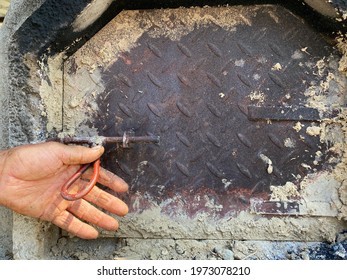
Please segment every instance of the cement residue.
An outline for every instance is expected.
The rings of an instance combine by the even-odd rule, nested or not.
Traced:
[[[345,249],[347,244],[344,237],[340,235],[343,239],[332,245],[318,242],[303,242],[283,241],[279,242],[269,241],[215,240],[151,239],[124,239],[100,238],[97,240],[83,240],[75,238],[69,239],[65,237],[61,237],[56,244],[50,249],[49,259],[86,260],[194,260],[284,260],[333,259],[346,259],[347,255]]]
[[[325,217],[302,217],[298,219],[295,217],[273,217],[271,218],[263,217],[243,211],[233,218],[228,217],[222,219],[218,219],[205,212],[199,214],[194,217],[190,217],[186,214],[182,213],[176,213],[175,217],[170,217],[162,212],[162,205],[155,205],[154,202],[151,208],[140,212],[134,212],[129,214],[125,217],[120,219],[120,228],[116,235],[120,237],[148,239],[146,238],[173,238],[196,239],[231,239],[254,240],[291,240],[314,241],[334,241],[336,234],[344,228],[342,223],[335,218]],[[110,236],[108,232],[103,232],[103,236]],[[115,234],[111,233],[112,237]]]
[[[330,159],[331,164],[336,164],[334,168],[323,172],[310,174],[305,177],[298,186],[291,183],[289,188],[289,182],[281,187],[272,188],[273,193],[270,197],[274,200],[288,201],[294,193],[299,198],[298,200],[301,204],[299,213],[314,216],[327,216],[336,217],[346,221],[347,213],[347,191],[346,183],[347,173],[346,141],[345,143],[347,129],[346,128],[346,118],[341,116],[337,119],[331,120],[325,120],[314,135],[318,135],[323,143],[328,143],[332,147],[328,150],[336,155]],[[319,164],[323,155],[322,151],[317,151],[315,159],[313,161],[313,165]]]
[[[271,194],[270,200],[275,201],[289,201],[300,196],[300,195],[295,184],[291,182],[287,182],[284,186],[270,186]]]
[[[97,136],[97,129],[90,126],[86,126],[86,121],[92,118],[93,114],[98,111],[98,106],[95,98],[106,89],[105,88],[101,80],[101,75],[99,67],[92,72],[87,71],[84,67],[78,70],[78,75],[64,75],[64,132],[71,135],[75,135],[77,133],[81,136]],[[65,66],[69,69],[71,66],[68,62]],[[103,113],[107,116],[108,111]]]
[[[331,161],[337,163],[336,167],[332,170],[332,174],[335,180],[339,181],[339,186],[337,187],[338,195],[340,201],[338,217],[344,220],[347,220],[347,205],[344,199],[345,191],[345,186],[347,179],[347,142],[346,144],[347,136],[347,113],[343,109],[337,117],[323,120],[320,125],[321,129],[320,136],[321,142],[326,143],[332,148],[328,149],[336,155]],[[328,110],[330,102],[335,101],[331,106],[332,108],[336,103],[336,108],[340,109],[346,105],[346,76],[347,62],[346,58],[347,54],[347,43],[337,38],[339,48],[343,56],[337,65],[340,72],[334,72],[330,77],[334,77],[334,83],[332,83],[333,79],[329,81],[329,88],[327,88],[329,94],[337,88],[339,89],[338,96],[332,99],[330,98],[325,98],[326,105],[322,106],[318,104],[317,108],[321,110],[324,108]],[[327,80],[331,79],[328,74]],[[331,69],[327,71],[330,73]],[[328,63],[327,67],[329,67]]]
[[[336,180],[338,180],[341,184],[338,191],[340,200],[342,204],[339,210],[339,218],[344,219],[342,220],[347,220],[347,204],[345,199],[347,192],[346,193],[347,175],[347,142],[346,144],[347,138],[347,112],[340,114],[338,118],[333,124],[327,124],[323,127],[327,130],[332,126],[336,130],[335,135],[338,135],[338,137],[333,137],[333,140],[335,140],[334,145],[330,150],[336,154],[336,158],[338,159],[337,164],[333,171],[333,174]],[[327,139],[328,135],[326,132],[322,136],[323,140]],[[329,130],[334,132],[333,128]],[[335,141],[338,139],[340,141]]]
[[[41,122],[39,120],[37,129],[33,126],[31,129],[34,133],[41,136],[30,142],[43,141],[42,134],[42,131],[50,133],[54,131],[61,131],[62,127],[62,121],[63,79],[62,65],[63,61],[63,53],[59,54],[54,57],[43,57],[39,60],[35,55],[28,53],[23,58],[24,63],[29,71],[28,85],[31,89],[33,93],[37,93],[40,97],[37,102],[35,109],[38,113],[38,118],[42,118],[45,119],[46,127],[44,130],[41,126]],[[34,96],[30,98],[34,101]],[[44,135],[43,138],[48,136]]]
[[[302,128],[303,126],[300,122],[296,122],[294,126],[293,125],[293,129],[297,132],[299,132]]]
[[[282,65],[279,63],[277,63],[273,65],[271,69],[273,71],[278,71],[282,70]]]
[[[305,131],[302,130],[303,125],[298,121],[293,128],[300,134],[304,133],[310,136],[319,137],[321,142],[325,144],[329,147],[329,152],[334,154],[330,157],[329,161],[334,167],[330,170],[318,173],[312,173],[313,168],[310,163],[302,166],[311,171],[309,175],[302,179],[300,184],[296,184],[288,182],[282,186],[271,186],[271,201],[290,201],[294,199],[300,203],[300,215],[335,217],[346,220],[347,214],[346,196],[347,162],[347,146],[346,142],[347,136],[347,116],[345,110],[341,110],[337,117],[333,117],[332,113],[334,109],[339,110],[346,105],[346,95],[347,83],[346,76],[347,62],[346,58],[347,54],[347,49],[346,45],[339,41],[339,47],[343,55],[342,59],[339,62],[336,57],[332,55],[329,57],[318,60],[314,66],[313,70],[322,80],[317,83],[311,83],[304,94],[308,99],[306,106],[317,109],[322,119],[319,124],[308,126]],[[317,166],[322,159],[323,151],[317,151],[315,157],[312,162],[312,166]]]
[[[83,47],[79,50],[75,56],[78,67],[83,67],[92,72],[98,67],[107,68],[120,58],[126,60],[124,54],[138,45],[138,40],[144,33],[153,38],[165,37],[173,41],[177,41],[183,36],[187,35],[195,29],[207,25],[214,25],[229,31],[236,30],[238,25],[252,25],[252,19],[257,13],[260,6],[245,7],[241,6],[217,8],[219,7],[210,7],[200,8],[196,7],[188,8],[169,9],[141,11],[136,10],[132,11],[128,10],[122,12],[118,15]]]
[[[39,93],[41,97],[42,103],[44,108],[40,111],[42,116],[46,117],[47,121],[47,131],[50,132],[54,130],[58,131],[62,131],[62,110],[61,110],[63,103],[63,73],[62,66],[64,53],[60,53],[54,57],[48,57],[46,62],[37,61],[40,68],[37,74],[39,74],[41,83],[39,87]]]
[[[59,54],[51,57],[44,57],[39,60],[33,61],[32,57],[26,58],[26,63],[31,71],[30,85],[34,88],[39,88],[39,92],[41,99],[40,107],[38,108],[41,112],[41,116],[46,119],[46,129],[47,133],[58,132],[70,135],[76,135],[75,129],[79,127],[78,136],[92,136],[96,135],[96,130],[90,127],[86,127],[85,122],[97,110],[96,97],[100,92],[104,91],[104,85],[100,82],[101,76],[98,68],[91,74],[83,68],[79,69],[79,76],[67,75],[63,73],[63,60],[65,55],[63,52]],[[69,67],[68,63],[64,66]]]
[[[183,260],[185,259],[192,260],[190,259],[201,260],[230,260],[234,259],[234,255],[231,249],[231,242],[226,240],[185,240],[163,239],[152,239],[147,240],[139,239],[127,239],[126,243],[117,251],[115,252],[114,259],[137,259],[162,260],[179,259]]]
[[[288,148],[295,148],[296,145],[294,140],[290,138],[286,138],[284,141],[284,146]]]
[[[237,25],[252,25],[252,19],[256,14],[260,6],[246,7],[236,6],[230,7],[217,8],[211,7],[201,8],[195,7],[188,9],[183,8],[174,10],[155,10],[148,14],[148,18],[144,23],[151,37],[156,38],[164,36],[169,38],[173,41],[178,41],[181,37],[190,33],[196,28],[206,25],[215,25],[229,31],[234,31]],[[179,21],[175,19],[179,17]]]
[[[264,103],[266,98],[265,94],[263,92],[256,90],[255,90],[250,93],[249,97],[251,101],[254,101],[258,103]]]
[[[321,127],[317,126],[310,126],[312,127],[307,127],[306,132],[308,135],[312,136],[316,136],[320,135],[321,131]]]
[[[266,164],[267,164],[267,172],[268,174],[272,174],[273,170],[273,163],[271,159],[265,155],[264,154],[260,154],[259,156],[262,161]]]
[[[48,136],[44,133],[60,130],[62,129],[62,69],[61,71],[63,54],[60,54],[53,58],[41,57],[39,60],[35,54],[28,53],[23,56],[23,64],[27,67],[29,77],[27,80],[27,91],[31,93],[30,97],[30,102],[27,102],[27,108],[31,113],[33,115],[27,114],[26,119],[32,119],[30,129],[30,143],[33,143],[42,141]],[[44,122],[46,127],[41,127]],[[23,143],[14,143],[18,145]],[[25,129],[29,129],[27,126]]]
[[[345,37],[343,36],[336,38],[337,44],[337,46],[341,53],[342,53],[342,57],[340,61],[339,62],[339,68],[338,68],[340,72],[345,74],[346,76],[347,74],[347,42]]]
[[[341,209],[342,204],[338,194],[341,183],[337,181],[333,174],[327,171],[319,173],[308,175],[301,183],[299,188],[300,190],[301,201],[300,212],[305,213],[309,215],[316,216],[326,216],[337,217],[339,214],[339,209]]]
[[[320,112],[322,117],[324,117],[324,113],[333,109],[340,109],[341,106],[345,104],[346,100],[346,96],[342,93],[346,91],[347,86],[347,82],[346,77],[343,73],[339,72],[339,63],[335,56],[331,55],[330,57],[322,59],[316,62],[314,69],[316,73],[321,79],[320,83],[311,84],[307,89],[304,94],[307,98],[308,96],[307,106],[318,109]]]
[[[261,241],[235,241],[232,245],[233,250],[235,259],[242,260],[258,260],[285,259],[309,259],[309,254],[308,250],[310,246],[316,245],[318,243],[313,243],[304,242],[306,243],[284,242],[270,242],[272,243]]]

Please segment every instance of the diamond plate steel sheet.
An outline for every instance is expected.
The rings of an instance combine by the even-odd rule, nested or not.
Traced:
[[[132,25],[127,17],[112,21],[78,52],[69,58],[65,65],[65,111],[73,111],[69,101],[88,75],[93,82],[95,91],[87,90],[79,110],[87,111],[88,118],[75,127],[75,134],[96,134],[106,136],[120,136],[127,131],[132,131],[136,135],[160,135],[160,144],[133,145],[128,150],[108,145],[101,165],[111,170],[127,181],[131,187],[124,199],[130,204],[130,213],[140,213],[158,204],[162,214],[172,217],[183,215],[193,218],[202,213],[206,213],[215,219],[233,217],[241,211],[250,209],[250,198],[269,199],[271,185],[282,185],[289,181],[297,184],[309,173],[317,172],[329,166],[327,148],[316,136],[294,130],[297,119],[286,119],[279,121],[248,118],[248,106],[274,107],[278,106],[295,107],[306,107],[307,97],[304,93],[310,85],[321,81],[311,66],[320,59],[330,55],[336,51],[318,34],[294,15],[280,7],[256,6],[247,9],[241,8],[234,22],[227,22],[229,18],[222,18],[229,8],[181,9],[160,11],[129,11],[129,17],[133,17]],[[322,160],[311,169],[304,166],[312,166],[317,150],[323,151]],[[304,126],[313,125],[312,119],[302,120]],[[187,19],[194,13],[194,18]],[[96,69],[99,76],[95,78]]]

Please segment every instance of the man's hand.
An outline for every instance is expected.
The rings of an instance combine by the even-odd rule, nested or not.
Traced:
[[[98,237],[98,231],[89,224],[98,226],[107,230],[118,230],[118,221],[96,208],[93,204],[119,216],[127,215],[128,207],[123,201],[95,186],[84,198],[76,201],[66,201],[61,197],[60,192],[62,185],[77,171],[81,164],[92,162],[99,158],[104,152],[104,147],[89,148],[80,146],[69,146],[53,142],[21,146],[5,151],[0,151],[0,204],[5,206],[19,213],[51,222],[63,229],[81,238],[92,239]],[[99,183],[117,192],[124,192],[128,191],[128,185],[120,178],[101,167]],[[84,184],[83,180],[79,180],[68,190],[76,190]],[[89,178],[93,172],[87,171],[83,177]]]

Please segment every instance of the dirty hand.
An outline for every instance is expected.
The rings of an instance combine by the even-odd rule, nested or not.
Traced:
[[[84,198],[76,201],[65,201],[60,194],[61,186],[79,169],[79,165],[94,161],[100,157],[104,151],[103,147],[90,148],[79,146],[69,146],[58,143],[51,142],[45,143],[21,146],[0,152],[0,204],[9,208],[21,214],[49,221],[63,229],[81,238],[92,239],[98,237],[98,231],[90,224],[98,226],[107,230],[118,230],[117,220],[98,209],[93,204],[119,216],[127,215],[128,207],[123,201],[95,186]],[[101,168],[99,182],[117,192],[127,192],[128,186],[124,181],[112,173]],[[79,179],[68,191],[75,189],[86,183]],[[83,177],[88,179],[92,174],[88,170]]]

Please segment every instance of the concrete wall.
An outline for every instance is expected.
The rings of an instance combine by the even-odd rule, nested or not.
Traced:
[[[10,97],[11,92],[10,87],[9,59],[8,52],[10,44],[10,39],[18,28],[44,1],[42,0],[27,0],[29,1],[12,0],[4,22],[0,29],[0,111],[0,148],[5,149],[10,146],[9,137],[9,119]],[[13,258],[13,232],[12,230],[14,226],[18,227],[18,222],[20,227],[25,226],[25,224],[21,222],[22,218],[16,214],[12,214],[12,211],[0,206],[0,259],[4,259]],[[4,8],[6,3],[1,3]]]
[[[1,207],[0,208],[0,259],[9,258],[12,250],[12,239],[11,235],[12,223],[12,212],[5,208]],[[4,85],[5,79],[1,78],[0,89],[0,136],[0,148],[5,148],[7,145],[7,135],[5,127],[6,121],[6,98],[4,93],[5,83]],[[4,17],[8,9],[9,1],[0,1],[0,17]],[[2,43],[0,49],[1,54],[0,57],[0,62],[2,66],[5,60],[4,55],[4,51]],[[0,67],[0,77],[4,77],[5,73],[5,67]],[[0,26],[3,25],[1,21]]]
[[[39,84],[35,84],[40,69],[39,62],[44,57],[42,53],[51,51],[50,45],[61,39],[65,41],[66,37],[56,34],[60,32],[66,32],[67,38],[73,32],[67,30],[75,18],[91,1],[85,1],[79,0],[75,1],[37,0],[12,0],[10,6],[0,30],[0,150],[15,146],[44,140],[46,129],[45,119],[42,113],[42,106],[39,91]],[[17,214],[0,206],[0,259],[12,258],[17,259],[41,259],[46,258],[51,245],[57,240],[59,229],[51,224]],[[58,42],[57,52],[61,51],[59,47],[64,46],[63,42]]]

